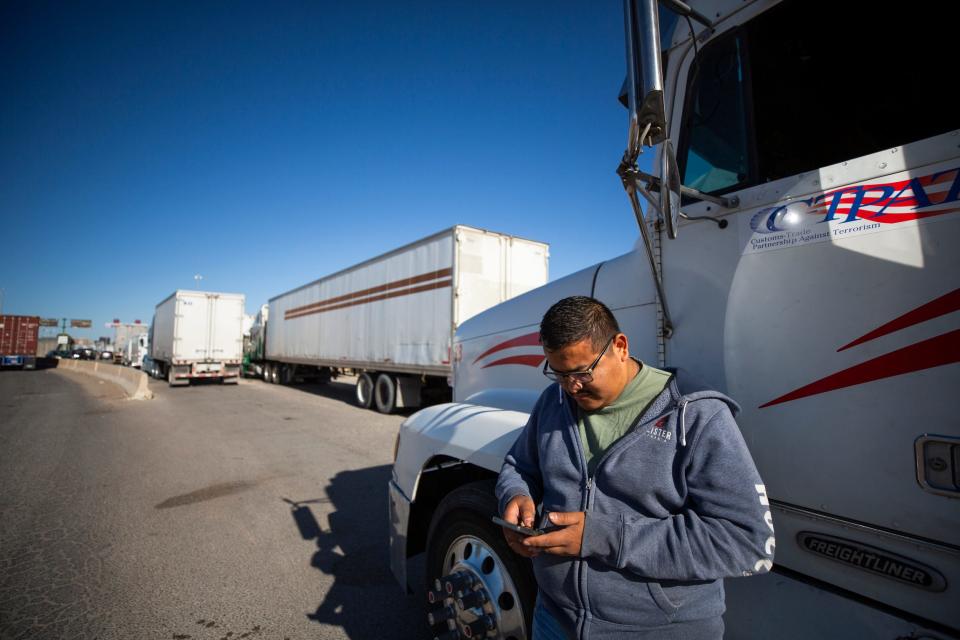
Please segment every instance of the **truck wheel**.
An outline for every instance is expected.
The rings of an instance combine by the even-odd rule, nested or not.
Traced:
[[[296,364],[285,364],[280,366],[279,377],[279,383],[283,385],[290,385],[293,383]]]
[[[471,627],[483,619],[495,638],[525,640],[532,637],[530,629],[536,590],[530,562],[510,551],[500,529],[489,520],[498,512],[492,481],[481,481],[458,488],[445,497],[438,506],[430,527],[427,544],[427,586],[430,614],[438,617],[450,611],[444,608],[449,605],[455,613],[454,620],[462,637],[473,637],[477,631]],[[456,595],[459,589],[470,594],[473,606],[461,606]]]
[[[170,387],[180,386],[184,386],[189,385],[189,380],[183,381],[178,381],[175,377],[175,368],[171,365],[167,367],[167,382]]]
[[[377,377],[374,395],[377,410],[381,413],[385,414],[389,414],[393,412],[396,406],[397,385],[394,377],[386,373],[382,373]]]
[[[272,384],[277,384],[279,380],[279,371],[278,373],[279,363],[270,363],[268,366],[268,382]]]
[[[371,376],[365,372],[358,376],[356,384],[356,403],[362,408],[370,408],[373,398],[374,385]]]

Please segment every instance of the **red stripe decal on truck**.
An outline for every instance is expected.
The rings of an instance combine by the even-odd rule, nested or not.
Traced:
[[[301,313],[374,294],[433,280],[452,276],[452,268],[447,268],[393,281],[373,287],[329,298],[302,306],[290,309],[285,312],[285,318],[294,316]]]
[[[764,408],[798,399],[868,382],[949,364],[960,362],[960,329],[896,350],[828,376],[777,398],[759,407]]]
[[[286,312],[284,318],[290,319],[307,316],[364,304],[381,300],[404,296],[413,294],[452,286],[452,279],[444,280],[424,285],[368,297],[340,304],[331,305],[295,313],[290,312]]]
[[[533,333],[522,335],[497,344],[481,354],[474,360],[473,365],[483,358],[493,353],[514,347],[523,346],[540,346],[539,332],[533,332]]]
[[[489,363],[483,366],[482,368],[486,368],[494,366],[505,365],[521,365],[535,367],[539,367],[545,358],[542,354],[538,355],[522,355],[512,356]]]
[[[960,310],[960,288],[955,290],[921,306],[879,327],[859,338],[839,348],[838,352],[908,327],[955,311]]]

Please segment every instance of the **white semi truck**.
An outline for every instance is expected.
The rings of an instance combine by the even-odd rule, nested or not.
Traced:
[[[121,349],[122,365],[141,369],[144,356],[148,354],[149,346],[148,331],[143,333],[138,335],[133,335],[128,337],[125,344],[116,348]]]
[[[548,276],[548,245],[500,233],[458,225],[272,298],[267,309],[261,309],[251,329],[247,369],[270,382],[287,384],[304,377],[327,379],[346,373],[356,374],[356,404],[388,414],[398,407],[420,407],[424,394],[442,395],[448,400],[452,372],[451,351],[454,331],[465,320],[490,307],[544,284]]]
[[[189,290],[178,290],[157,304],[148,339],[153,374],[157,377],[166,378],[171,386],[188,385],[192,379],[216,378],[227,384],[235,384],[239,381],[243,342],[244,295],[240,294],[208,292]]]
[[[527,639],[536,587],[527,563],[508,549],[490,518],[497,510],[491,487],[504,458],[545,385],[537,325],[548,306],[569,294],[593,295],[609,305],[630,340],[632,354],[657,367],[680,367],[740,402],[739,425],[766,485],[777,550],[773,571],[760,577],[727,579],[726,638],[960,638],[960,404],[960,133],[955,109],[925,91],[941,83],[938,46],[952,41],[953,22],[928,12],[866,12],[859,4],[724,0],[698,4],[695,12],[678,2],[626,0],[628,143],[619,171],[641,231],[635,250],[582,270],[482,313],[459,327],[454,340],[454,403],[422,409],[401,426],[389,490],[392,570],[407,587],[407,562],[424,552],[435,633],[446,640],[469,637]],[[646,147],[657,149],[654,176],[638,170],[637,155]],[[469,601],[452,597],[458,589],[470,594]]]

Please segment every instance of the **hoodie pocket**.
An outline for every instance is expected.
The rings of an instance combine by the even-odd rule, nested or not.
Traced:
[[[671,607],[657,583],[626,572],[621,572],[594,561],[587,561],[587,600],[591,611],[596,618],[617,624],[650,627],[660,626],[671,622],[671,614],[676,611],[676,607]],[[658,597],[663,597],[665,602],[658,601]]]
[[[675,604],[666,594],[660,583],[652,581],[647,583],[652,598],[659,608],[671,619],[679,609],[679,604]]]

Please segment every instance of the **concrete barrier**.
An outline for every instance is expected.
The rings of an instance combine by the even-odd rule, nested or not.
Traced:
[[[148,378],[147,374],[137,369],[107,362],[67,359],[60,359],[56,368],[73,370],[100,378],[118,384],[127,394],[131,399],[152,399],[153,395],[148,388]]]

